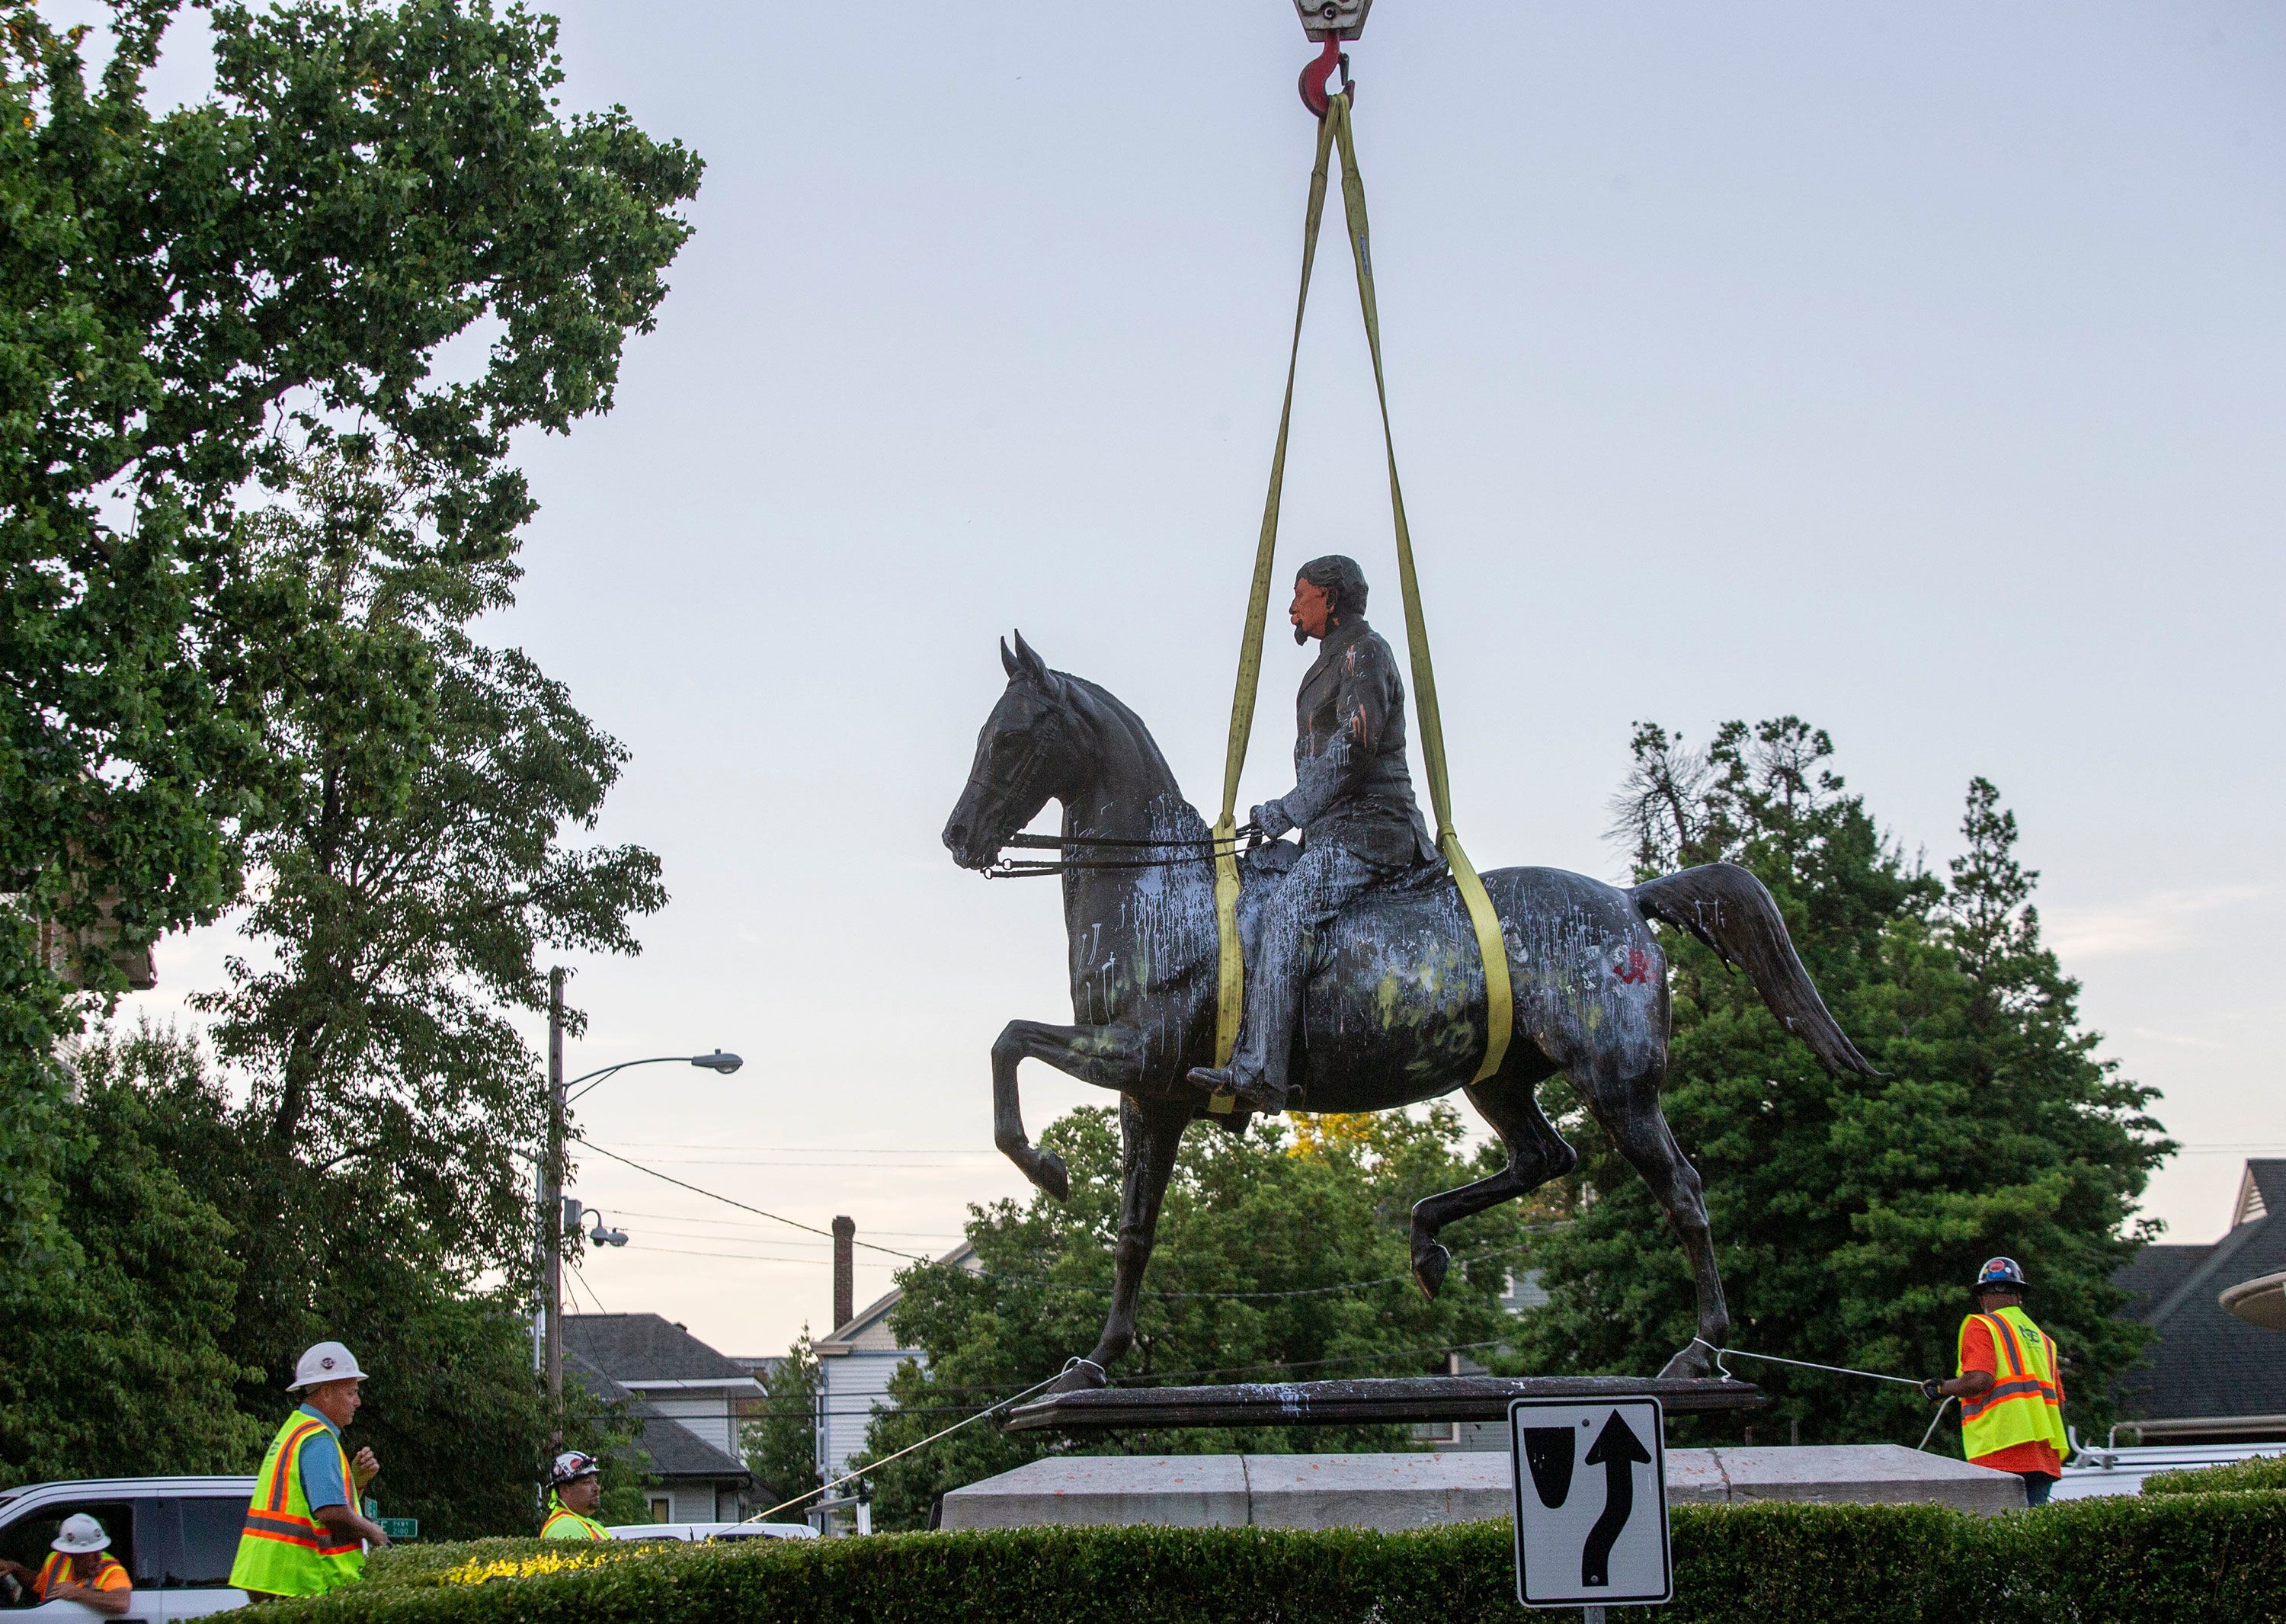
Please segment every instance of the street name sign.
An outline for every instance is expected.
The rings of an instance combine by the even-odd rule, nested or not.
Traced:
[[[1517,1599],[1527,1607],[1665,1604],[1673,1598],[1673,1581],[1663,1452],[1663,1408],[1658,1398],[1644,1397],[1596,1401],[1518,1399],[1510,1407]]]

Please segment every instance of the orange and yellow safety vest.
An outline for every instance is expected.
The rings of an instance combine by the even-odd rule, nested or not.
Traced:
[[[237,1588],[289,1596],[320,1595],[360,1578],[364,1564],[363,1541],[352,1535],[345,1540],[313,1517],[297,1470],[300,1449],[319,1434],[341,1455],[342,1481],[354,1492],[354,1480],[339,1439],[325,1423],[298,1410],[282,1426],[263,1460],[229,1581]]]
[[[51,1552],[37,1573],[34,1584],[35,1593],[42,1601],[49,1600],[53,1586],[73,1579],[70,1556],[63,1552]],[[96,1573],[91,1580],[81,1581],[98,1590],[131,1589],[131,1581],[123,1565],[106,1553],[100,1555]]]
[[[540,1533],[542,1539],[559,1539],[610,1540],[615,1537],[597,1520],[574,1511],[563,1504],[559,1497],[551,1492],[548,1502],[548,1514]]]
[[[1991,1335],[1997,1356],[1994,1384],[1983,1392],[1962,1400],[1964,1455],[1973,1461],[2030,1441],[2049,1442],[2060,1458],[2069,1454],[2069,1442],[2061,1414],[2061,1399],[2055,1377],[2053,1344],[2020,1307],[2010,1306],[1964,1319],[1959,1345],[1964,1353],[1969,1327],[1981,1320]]]

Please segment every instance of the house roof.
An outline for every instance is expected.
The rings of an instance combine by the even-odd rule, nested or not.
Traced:
[[[751,1475],[745,1464],[704,1440],[678,1423],[659,1414],[639,1399],[629,1411],[638,1423],[637,1441],[651,1462],[650,1476],[665,1479],[748,1480]]]
[[[621,1406],[635,1428],[635,1440],[650,1463],[646,1477],[665,1479],[747,1480],[752,1477],[745,1464],[704,1440],[679,1422],[664,1415],[640,1394],[619,1384],[567,1345],[564,1360],[565,1373],[606,1402]]]
[[[2124,1381],[2120,1396],[2123,1415],[2147,1420],[2286,1415],[2286,1346],[2277,1333],[2241,1320],[2221,1307],[2221,1292],[2249,1279],[2286,1268],[2286,1160],[2250,1161],[2245,1166],[2233,1228],[2213,1244],[2148,1247],[2115,1277],[2115,1283],[2136,1295],[2127,1312],[2158,1333],[2145,1359]]]
[[[620,1384],[635,1386],[660,1382],[751,1379],[751,1372],[690,1334],[686,1327],[654,1313],[566,1314],[564,1318],[564,1344],[567,1357],[575,1353],[590,1368]]]

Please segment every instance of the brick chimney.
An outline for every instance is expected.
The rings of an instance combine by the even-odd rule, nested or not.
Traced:
[[[847,1323],[854,1316],[854,1219],[846,1216],[837,1216],[832,1219],[833,1251],[833,1326],[837,1328]]]

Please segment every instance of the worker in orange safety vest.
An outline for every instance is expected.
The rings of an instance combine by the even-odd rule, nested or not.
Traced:
[[[1958,1337],[1958,1374],[1950,1379],[1933,1378],[1922,1384],[1923,1394],[1935,1403],[1954,1396],[1961,1399],[1964,1452],[1970,1463],[2012,1473],[2023,1480],[2029,1506],[2046,1504],[2071,1447],[2061,1414],[2064,1397],[2057,1348],[2022,1308],[2027,1281],[2020,1266],[2012,1257],[1996,1257],[1984,1263],[1974,1285],[1977,1309],[1963,1320]]]
[[[124,1566],[108,1554],[109,1536],[94,1517],[80,1512],[63,1518],[47,1558],[36,1573],[11,1559],[0,1558],[0,1579],[11,1591],[21,1591],[17,1580],[28,1581],[35,1602],[76,1601],[106,1616],[125,1613],[133,1600],[132,1582]]]

